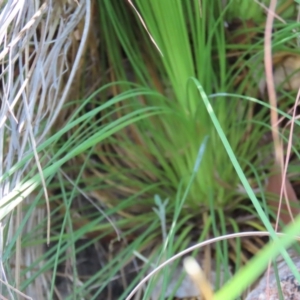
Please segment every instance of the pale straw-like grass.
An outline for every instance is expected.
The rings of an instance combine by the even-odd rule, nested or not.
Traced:
[[[33,200],[29,198],[10,196],[16,194],[20,184],[30,167],[37,166],[43,183],[43,188],[47,205],[47,210],[35,210],[26,225],[23,232],[28,232],[44,219],[48,219],[47,237],[49,241],[50,221],[50,212],[46,184],[43,176],[41,163],[36,148],[46,139],[66,100],[80,60],[82,55],[89,28],[91,12],[90,1],[82,0],[57,0],[41,1],[9,0],[0,2],[0,95],[1,99],[0,118],[0,181],[0,214],[1,228],[8,226],[8,237],[5,242],[1,237],[1,250],[17,231],[24,215],[21,204],[28,203]],[[43,245],[32,248],[26,252],[21,247],[21,237],[19,237],[16,244],[16,252],[15,257],[11,258],[15,267],[15,281],[14,286],[18,289],[22,280],[20,276],[21,264],[28,266],[43,252]],[[47,288],[47,281],[41,276],[27,289],[26,294],[37,299],[44,299]],[[84,24],[79,45],[75,54],[71,55],[72,45],[77,41],[74,33],[80,22]],[[2,267],[3,262],[1,259],[1,281],[5,286],[11,299],[14,299],[8,280]],[[34,159],[28,160],[22,167],[12,171],[13,167],[29,153],[33,154]],[[7,218],[15,208],[16,212],[13,218]],[[25,277],[29,279],[32,273],[28,272]]]

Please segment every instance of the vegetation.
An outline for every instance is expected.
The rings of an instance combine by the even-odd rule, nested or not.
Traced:
[[[203,263],[203,270],[216,273],[214,285],[217,292],[214,299],[244,299],[246,290],[264,271],[270,257],[275,258],[281,250],[289,267],[294,263],[283,250],[294,242],[300,220],[286,228],[290,220],[287,204],[279,209],[282,213],[277,217],[281,183],[287,186],[292,213],[297,213],[298,178],[298,138],[299,124],[295,101],[299,83],[297,72],[299,68],[297,6],[294,1],[278,1],[272,39],[272,61],[277,100],[275,108],[272,102],[265,70],[266,10],[255,2],[246,5],[233,1],[176,1],[172,0],[126,1],[97,0],[90,6],[83,1],[78,4],[53,4],[57,10],[78,18],[72,23],[59,23],[56,15],[47,15],[45,7],[39,8],[56,29],[44,27],[43,18],[35,34],[29,37],[37,43],[24,49],[27,67],[21,54],[11,71],[4,43],[0,55],[3,62],[3,95],[10,86],[10,78],[14,78],[12,94],[16,96],[29,72],[30,64],[35,72],[20,99],[15,117],[2,122],[2,151],[4,159],[0,179],[3,186],[0,215],[6,227],[1,227],[1,253],[5,286],[3,294],[14,298],[19,291],[39,299],[125,299],[134,288],[150,271],[189,246],[228,234],[237,234],[233,239],[223,238],[192,253]],[[181,280],[169,275],[180,272],[178,260],[142,286],[136,299],[173,299]],[[59,68],[38,88],[34,86],[40,75],[33,59],[40,59],[39,51],[55,59]],[[41,39],[42,28],[49,28],[44,33],[50,40],[58,43],[60,37],[72,37],[69,49],[63,52],[63,48],[42,48],[48,41]],[[239,237],[238,233],[267,231],[272,239],[261,253],[256,254],[269,240],[253,233],[250,237]],[[16,140],[15,118],[20,125],[26,119],[24,141]],[[278,158],[286,162],[287,177],[284,181],[278,172]],[[287,235],[277,238],[274,228],[277,219]],[[3,106],[0,110],[4,119],[10,111]],[[34,108],[39,96],[47,101]],[[55,85],[57,101],[50,102]],[[13,106],[13,97],[6,96],[5,101]],[[271,111],[275,112],[280,122],[275,124]],[[45,60],[44,74],[52,69]],[[280,150],[274,133],[278,129]],[[39,281],[43,287],[34,294]],[[67,53],[60,62],[58,54]]]

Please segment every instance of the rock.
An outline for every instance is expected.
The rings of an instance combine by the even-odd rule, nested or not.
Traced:
[[[284,300],[300,300],[300,284],[295,278],[283,258],[280,256],[277,260],[278,276],[279,276],[282,295]],[[246,300],[276,300],[280,299],[280,293],[278,290],[278,285],[276,279],[276,275],[272,266],[268,277],[267,270],[260,280],[258,284],[251,292],[247,297]],[[299,272],[300,270],[300,255],[293,250],[289,250],[288,252]]]

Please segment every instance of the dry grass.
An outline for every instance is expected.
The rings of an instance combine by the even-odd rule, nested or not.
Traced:
[[[0,195],[2,200],[1,207],[1,218],[2,226],[9,225],[8,242],[18,229],[23,218],[22,205],[31,201],[30,197],[23,202],[21,198],[12,202],[5,202],[8,196],[16,193],[18,186],[32,165],[36,164],[42,177],[42,168],[36,149],[46,138],[60,111],[67,98],[83,52],[88,33],[91,13],[90,1],[57,1],[17,1],[9,0],[1,4],[0,23],[0,64],[1,79],[0,92],[1,96],[0,123],[0,154],[3,158],[0,167],[0,176],[11,170],[12,166],[19,162],[29,153],[34,153],[34,159],[27,161],[25,165],[1,180]],[[43,251],[43,245],[31,248],[24,253],[20,246],[21,236],[19,234],[14,262],[16,288],[18,289],[20,284],[20,271],[23,265],[30,265]],[[36,209],[35,213],[31,215],[24,231],[29,231],[45,218],[48,218],[48,239],[50,226],[50,212],[45,181],[43,179],[43,187],[47,204],[47,209]],[[44,299],[47,290],[48,290],[46,277],[40,276],[35,281],[25,292],[35,299]],[[7,282],[3,267],[0,276],[7,286],[7,293],[12,297],[12,291]],[[11,212],[16,206],[17,214],[11,220],[9,217]],[[29,271],[26,278],[31,276]],[[2,241],[1,246],[5,247]]]

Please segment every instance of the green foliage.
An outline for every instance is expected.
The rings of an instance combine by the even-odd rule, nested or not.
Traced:
[[[263,38],[258,38],[252,43],[228,42],[228,34],[224,23],[237,14],[250,18],[261,18],[256,1],[250,9],[231,0],[224,8],[218,1],[140,0],[135,1],[136,8],[145,23],[145,28],[135,11],[124,1],[98,0],[102,50],[101,62],[107,71],[101,80],[102,87],[90,97],[66,104],[71,115],[63,128],[56,130],[37,149],[40,157],[47,186],[54,191],[50,198],[52,231],[51,246],[31,265],[22,270],[22,279],[30,272],[31,276],[22,282],[22,290],[29,286],[38,275],[52,271],[49,299],[53,298],[59,266],[67,261],[73,266],[72,273],[73,281],[72,292],[66,299],[97,299],[125,265],[138,261],[140,268],[119,299],[124,299],[137,283],[153,268],[183,249],[192,241],[202,241],[211,236],[225,235],[228,228],[237,233],[246,226],[260,230],[266,228],[270,232],[274,245],[289,246],[296,227],[290,227],[288,238],[278,239],[269,220],[271,216],[263,189],[270,160],[263,164],[260,156],[265,152],[270,156],[272,143],[259,146],[264,135],[270,131],[268,103],[256,99],[263,69]],[[29,233],[21,235],[32,213],[44,203],[41,180],[37,167],[33,166],[20,185],[1,200],[0,218],[7,216],[26,197],[36,191],[34,201],[24,208],[24,218],[2,254],[6,262],[14,253],[17,238],[22,235],[22,248],[28,248],[45,243],[45,221]],[[84,281],[80,280],[76,266],[79,253],[89,246],[111,236],[110,246],[122,241],[127,241],[101,268]],[[253,262],[239,273],[216,295],[216,299],[235,299],[262,271],[269,256],[275,257],[281,248],[268,246]],[[241,267],[242,240],[237,239],[231,247],[227,241],[215,244],[217,270],[222,264],[228,279],[230,266],[229,249],[234,248],[236,271]],[[295,48],[296,23],[285,25],[275,24],[274,50],[278,51]],[[22,168],[34,155],[30,153],[0,178],[0,183]],[[285,111],[295,99],[279,87],[285,101],[278,111],[281,116],[292,119]],[[89,199],[93,212],[84,207],[78,212],[71,207],[76,196]],[[145,289],[144,299],[148,299],[155,287],[155,277]],[[76,227],[76,212],[86,217],[86,222]],[[242,53],[232,63],[227,56],[231,50]],[[243,216],[253,216],[252,221],[238,221],[235,217],[237,212]],[[263,27],[247,28],[242,32],[263,33]],[[162,290],[166,290],[170,278],[163,276]],[[148,247],[153,255],[142,257]],[[296,157],[300,158],[297,147],[292,147]],[[280,134],[286,142],[289,131]],[[96,238],[85,238],[96,231]],[[75,247],[83,239],[88,241],[82,245]],[[90,198],[99,193],[95,203]],[[290,170],[297,170],[297,166],[290,165]],[[240,289],[234,289],[232,284],[238,285]]]
[[[218,3],[209,4],[204,1],[200,8],[200,2],[164,1],[137,1],[137,7],[153,39],[160,51],[152,44],[143,47],[142,43],[149,43],[150,39],[146,30],[142,27],[137,30],[125,31],[133,21],[124,24],[126,17],[120,8],[114,10],[110,1],[103,2],[111,14],[104,16],[113,27],[106,26],[110,33],[112,29],[120,38],[118,42],[113,38],[108,40],[112,49],[123,49],[131,66],[128,76],[124,72],[120,52],[109,53],[117,77],[121,79],[131,76],[144,84],[155,87],[155,80],[161,80],[162,90],[160,90],[165,96],[164,101],[160,102],[163,107],[170,110],[170,114],[145,120],[134,126],[134,133],[139,136],[138,144],[129,137],[127,132],[118,133],[117,137],[112,143],[117,143],[125,150],[127,158],[133,157],[132,165],[136,166],[136,172],[143,174],[143,170],[148,170],[152,176],[144,179],[148,185],[153,179],[163,186],[163,192],[155,189],[152,194],[158,193],[173,200],[170,194],[174,194],[181,180],[185,185],[191,173],[200,141],[208,134],[209,139],[202,167],[190,192],[187,203],[191,208],[200,207],[208,210],[209,194],[213,194],[215,207],[220,205],[224,207],[231,201],[239,182],[232,165],[228,163],[227,154],[193,83],[190,78],[196,78],[204,87],[207,94],[219,91],[230,91],[233,78],[226,75],[230,70],[226,57],[224,15]],[[249,124],[247,120],[253,104],[217,96],[212,102],[216,116],[236,155],[241,161],[253,159],[253,151],[266,129],[258,128],[255,135],[241,146],[245,133]],[[148,106],[156,105],[156,100],[148,96],[144,101]],[[132,177],[130,185],[137,185],[136,181]],[[152,203],[152,195],[145,203]],[[135,43],[134,35],[140,37]],[[124,169],[123,174],[130,171]],[[139,57],[143,51],[143,58]],[[153,162],[157,162],[153,169]],[[152,68],[147,67],[150,63]]]
[[[223,1],[227,4],[223,6],[225,6],[227,11],[226,14],[226,20],[230,21],[238,18],[244,21],[248,20],[252,20],[258,23],[264,22],[266,14],[270,1],[264,0],[259,2],[246,0],[247,1],[241,0],[229,0],[227,1]],[[284,7],[284,12],[280,15],[285,20],[293,18],[295,13],[295,6],[293,1],[289,1],[288,6],[286,0],[277,0],[277,8]]]

